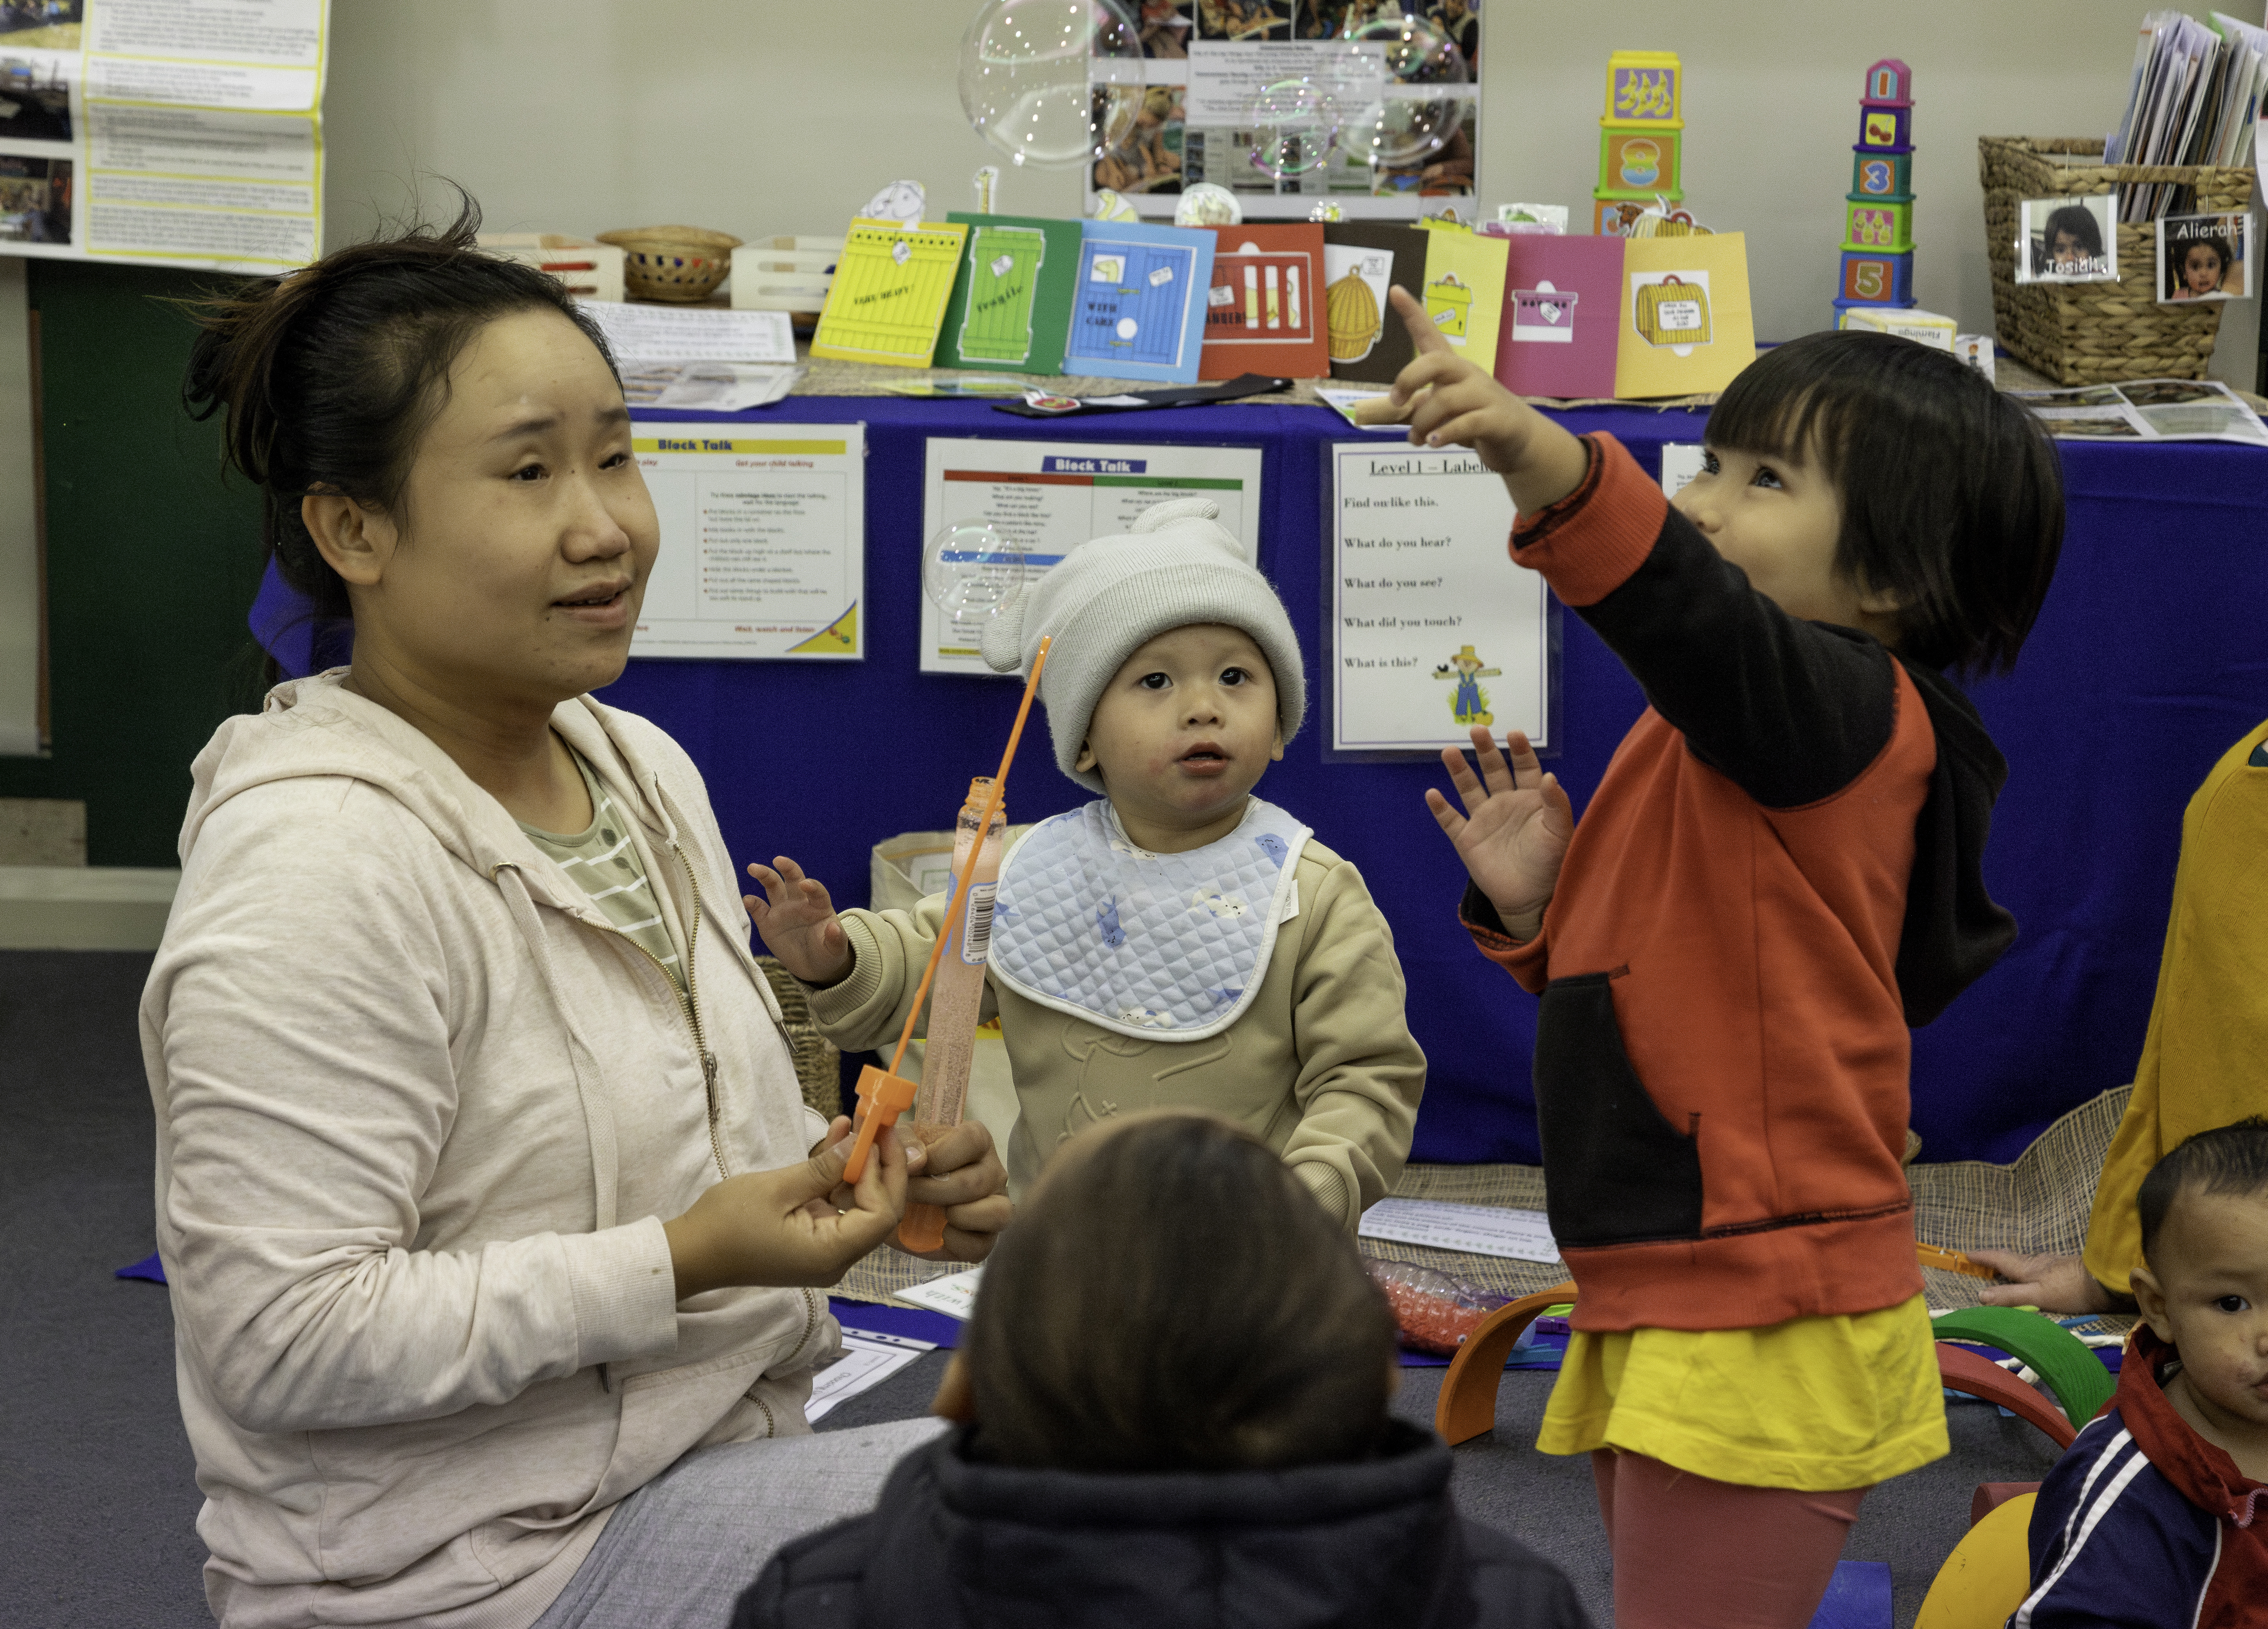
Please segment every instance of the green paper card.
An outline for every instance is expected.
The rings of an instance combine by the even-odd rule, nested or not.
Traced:
[[[935,365],[1058,374],[1070,326],[1082,231],[1079,221],[954,212],[947,221],[970,229],[961,266],[944,315]]]

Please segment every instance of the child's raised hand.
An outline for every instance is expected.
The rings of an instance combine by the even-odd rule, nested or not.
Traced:
[[[823,883],[806,876],[792,859],[777,855],[772,867],[751,863],[747,873],[764,888],[766,898],[743,895],[743,900],[767,948],[801,982],[812,984],[830,984],[847,976],[855,962],[843,929]]]
[[[1410,443],[1433,448],[1457,443],[1472,447],[1485,466],[1503,475],[1519,512],[1531,514],[1557,502],[1580,486],[1587,470],[1587,454],[1580,441],[1500,385],[1488,370],[1461,354],[1427,317],[1421,304],[1398,285],[1389,291],[1389,301],[1409,331],[1416,355],[1396,377],[1390,394],[1359,405],[1355,416],[1364,424],[1408,423]]]
[[[1575,828],[1572,803],[1554,776],[1543,770],[1526,736],[1511,731],[1501,753],[1485,728],[1474,727],[1470,734],[1481,772],[1476,776],[1459,749],[1445,749],[1442,756],[1466,813],[1460,816],[1439,790],[1428,789],[1425,800],[1479,890],[1493,903],[1507,932],[1517,940],[1535,937]]]

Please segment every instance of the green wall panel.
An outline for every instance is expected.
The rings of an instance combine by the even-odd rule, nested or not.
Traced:
[[[43,411],[51,753],[46,759],[0,758],[0,796],[77,799],[87,804],[90,865],[172,866],[193,758],[225,716],[258,706],[261,660],[245,622],[261,573],[258,492],[239,479],[222,480],[217,424],[191,423],[180,404],[180,382],[195,329],[167,300],[226,282],[210,274],[35,260],[29,262],[29,301],[38,314]]]

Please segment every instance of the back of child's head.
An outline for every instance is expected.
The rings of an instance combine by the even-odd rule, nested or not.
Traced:
[[[1100,774],[1075,767],[1095,707],[1120,666],[1147,641],[1180,627],[1213,623],[1237,629],[1249,636],[1270,667],[1282,741],[1290,742],[1305,715],[1304,662],[1286,611],[1265,577],[1245,559],[1239,541],[1217,523],[1218,505],[1206,498],[1184,498],[1155,505],[1136,519],[1128,533],[1095,538],[1077,546],[1036,583],[1019,590],[984,629],[982,650],[989,665],[998,672],[1028,672],[1043,636],[1053,638],[1041,687],[1057,764],[1064,774],[1096,793],[1106,791]]]
[[[377,511],[396,511],[419,439],[445,403],[447,373],[460,353],[488,321],[526,310],[554,311],[582,330],[603,357],[609,357],[600,331],[555,277],[478,249],[479,207],[467,196],[456,219],[445,228],[424,226],[337,250],[297,272],[253,282],[188,306],[202,331],[191,352],[183,399],[195,417],[223,414],[224,461],[263,490],[265,542],[285,583],[312,601],[319,617],[350,615],[345,584],[320,554],[301,518],[301,498],[317,490],[341,494]]]
[[[2066,519],[2058,456],[2038,419],[1951,355],[1892,335],[1845,331],[1816,333],[1772,349],[1737,376],[1712,412],[1705,434],[1712,447],[1815,463],[1837,486],[1843,511],[1835,567],[1849,579],[1898,601],[1896,646],[1904,656],[1930,667],[1984,672],[2009,669],[2042,605],[2058,559]]]
[[[2191,1136],[2159,1161],[2146,1176],[2137,1194],[2144,1260],[2155,1271],[2163,1269],[2159,1252],[2161,1232],[2177,1201],[2187,1195],[2268,1198],[2268,1118],[2256,1116]]]
[[[1359,1458],[1374,1449],[1387,1424],[1395,1338],[1393,1316],[1349,1239],[1264,1144],[1225,1119],[1172,1109],[1108,1122],[1064,1146],[991,1254],[963,1345],[983,1453],[1009,1465],[1123,1472],[1278,1468]]]

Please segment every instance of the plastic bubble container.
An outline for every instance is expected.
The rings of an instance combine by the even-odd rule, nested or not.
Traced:
[[[1440,1356],[1452,1356],[1488,1316],[1513,1298],[1489,1292],[1432,1269],[1403,1262],[1366,1257],[1369,1274],[1387,1295],[1395,1318],[1401,1344],[1413,1350]]]

